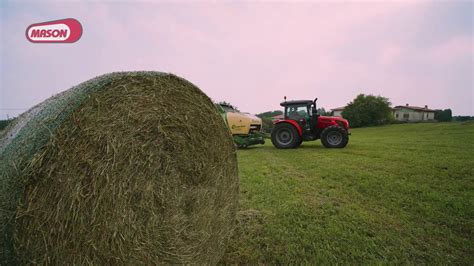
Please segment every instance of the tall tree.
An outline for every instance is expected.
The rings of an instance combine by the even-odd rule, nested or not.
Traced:
[[[434,119],[441,122],[447,122],[452,121],[452,113],[451,109],[447,109],[443,110],[437,110],[435,111],[435,115]]]
[[[391,104],[387,98],[380,96],[367,95],[363,94],[359,94],[356,98],[345,107],[342,113],[342,115],[344,118],[349,120],[351,127],[371,126],[385,124],[389,122],[393,119],[392,115]]]

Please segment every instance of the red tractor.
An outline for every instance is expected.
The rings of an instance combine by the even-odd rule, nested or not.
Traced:
[[[313,100],[286,101],[286,96],[285,101],[279,104],[285,108],[284,119],[275,121],[271,137],[272,142],[275,147],[281,149],[296,148],[304,141],[310,141],[320,139],[323,145],[327,148],[343,148],[347,145],[349,138],[349,122],[345,119],[338,117],[320,116],[317,112],[316,104],[317,98]]]

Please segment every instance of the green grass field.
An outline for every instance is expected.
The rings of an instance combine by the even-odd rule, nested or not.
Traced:
[[[409,124],[353,129],[349,144],[345,149],[326,149],[318,141],[305,143],[297,150],[276,150],[269,140],[266,145],[238,151],[241,184],[240,211],[238,217],[238,227],[222,263],[268,263],[272,264],[305,263],[378,263],[382,262],[443,264],[448,263],[472,264],[474,260],[474,123],[434,123],[430,124]]]

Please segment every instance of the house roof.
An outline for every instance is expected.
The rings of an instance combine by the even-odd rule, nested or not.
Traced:
[[[399,106],[395,106],[393,109],[395,110],[405,108],[405,109],[409,109],[417,111],[431,112],[435,112],[436,111],[428,108],[415,106],[410,106],[404,105],[406,106],[400,105]]]
[[[331,111],[341,111],[345,109],[345,107],[339,107],[331,109]]]

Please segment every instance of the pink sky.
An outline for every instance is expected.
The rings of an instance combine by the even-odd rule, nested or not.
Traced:
[[[435,2],[398,1],[388,2],[316,2],[292,3],[227,2],[223,3],[205,2],[113,3],[45,2],[41,3],[5,2],[0,3],[1,12],[0,119],[15,116],[52,95],[95,76],[114,71],[151,70],[170,72],[183,77],[194,83],[216,101],[226,100],[251,113],[280,109],[279,104],[285,95],[290,99],[306,99],[319,98],[319,105],[328,109],[345,105],[360,93],[381,95],[389,98],[394,105],[408,104],[436,108],[451,108],[455,115],[474,115],[474,92],[473,1]],[[82,22],[84,32],[81,39],[73,44],[34,44],[27,41],[25,31],[29,24],[72,17]]]

